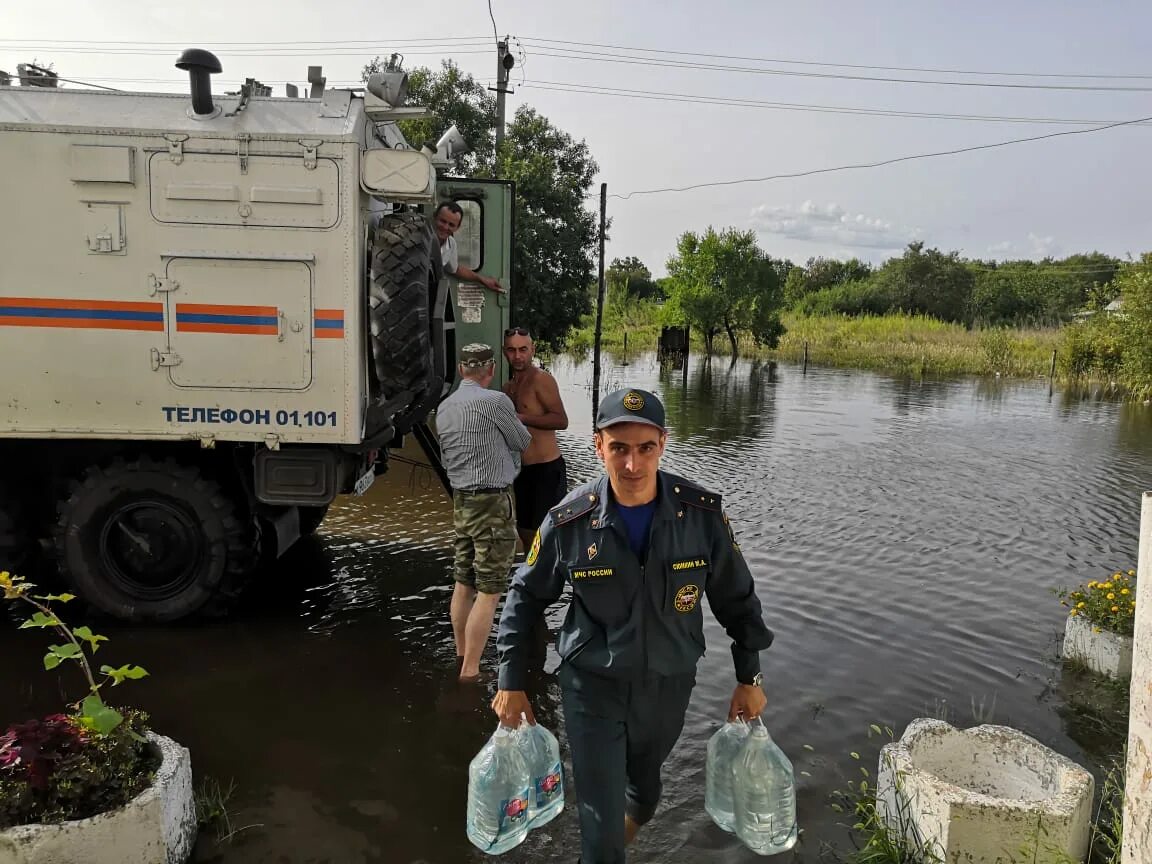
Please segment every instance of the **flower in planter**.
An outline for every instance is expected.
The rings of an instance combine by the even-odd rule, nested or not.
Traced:
[[[89,817],[121,807],[150,786],[159,760],[147,745],[147,714],[133,709],[118,710],[106,704],[101,691],[129,679],[143,678],[147,672],[138,666],[100,666],[101,680],[94,675],[89,659],[107,639],[85,627],[69,628],[48,604],[69,602],[73,595],[34,595],[34,585],[0,570],[0,592],[5,600],[30,606],[36,613],[20,625],[21,629],[50,629],[62,638],[62,644],[49,645],[43,666],[50,671],[68,661],[79,665],[89,689],[84,698],[71,706],[72,714],[59,713],[9,726],[0,736],[0,830],[23,824],[56,822]]]
[[[1056,592],[1062,604],[1069,608],[1070,617],[1083,617],[1098,631],[1106,631],[1124,636],[1133,636],[1136,605],[1136,570],[1115,570],[1106,581],[1092,580],[1071,590],[1060,588]]]

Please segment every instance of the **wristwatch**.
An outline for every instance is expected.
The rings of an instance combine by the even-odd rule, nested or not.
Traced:
[[[763,678],[762,673],[758,672],[754,676],[751,681],[746,683],[745,686],[762,687]]]

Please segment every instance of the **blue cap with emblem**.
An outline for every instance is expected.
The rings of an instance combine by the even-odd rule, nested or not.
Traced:
[[[606,395],[599,405],[596,417],[595,429],[602,429],[619,423],[638,423],[655,426],[661,430],[665,430],[665,410],[659,399],[651,392],[633,388],[616,390]]]

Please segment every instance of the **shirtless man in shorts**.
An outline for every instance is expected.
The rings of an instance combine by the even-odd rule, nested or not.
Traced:
[[[511,377],[503,389],[514,404],[519,419],[529,430],[533,440],[522,455],[522,469],[514,483],[518,534],[526,552],[530,547],[536,533],[549,509],[557,505],[567,493],[566,467],[556,440],[556,431],[568,428],[568,419],[554,377],[533,364],[534,344],[529,330],[514,326],[505,331],[503,350],[511,370]]]

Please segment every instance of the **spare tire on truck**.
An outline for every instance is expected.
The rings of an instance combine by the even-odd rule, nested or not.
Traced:
[[[373,361],[383,400],[391,400],[409,393],[409,406],[418,403],[432,385],[433,365],[430,319],[430,297],[434,293],[442,268],[436,235],[427,218],[418,213],[400,213],[384,216],[372,237],[370,275],[370,321]]]
[[[165,622],[187,617],[218,601],[249,573],[255,552],[255,538],[250,524],[240,517],[237,506],[218,484],[194,467],[182,465],[171,459],[159,462],[143,457],[131,461],[117,460],[108,465],[89,467],[60,503],[54,541],[61,576],[82,599],[107,614],[130,622]]]

